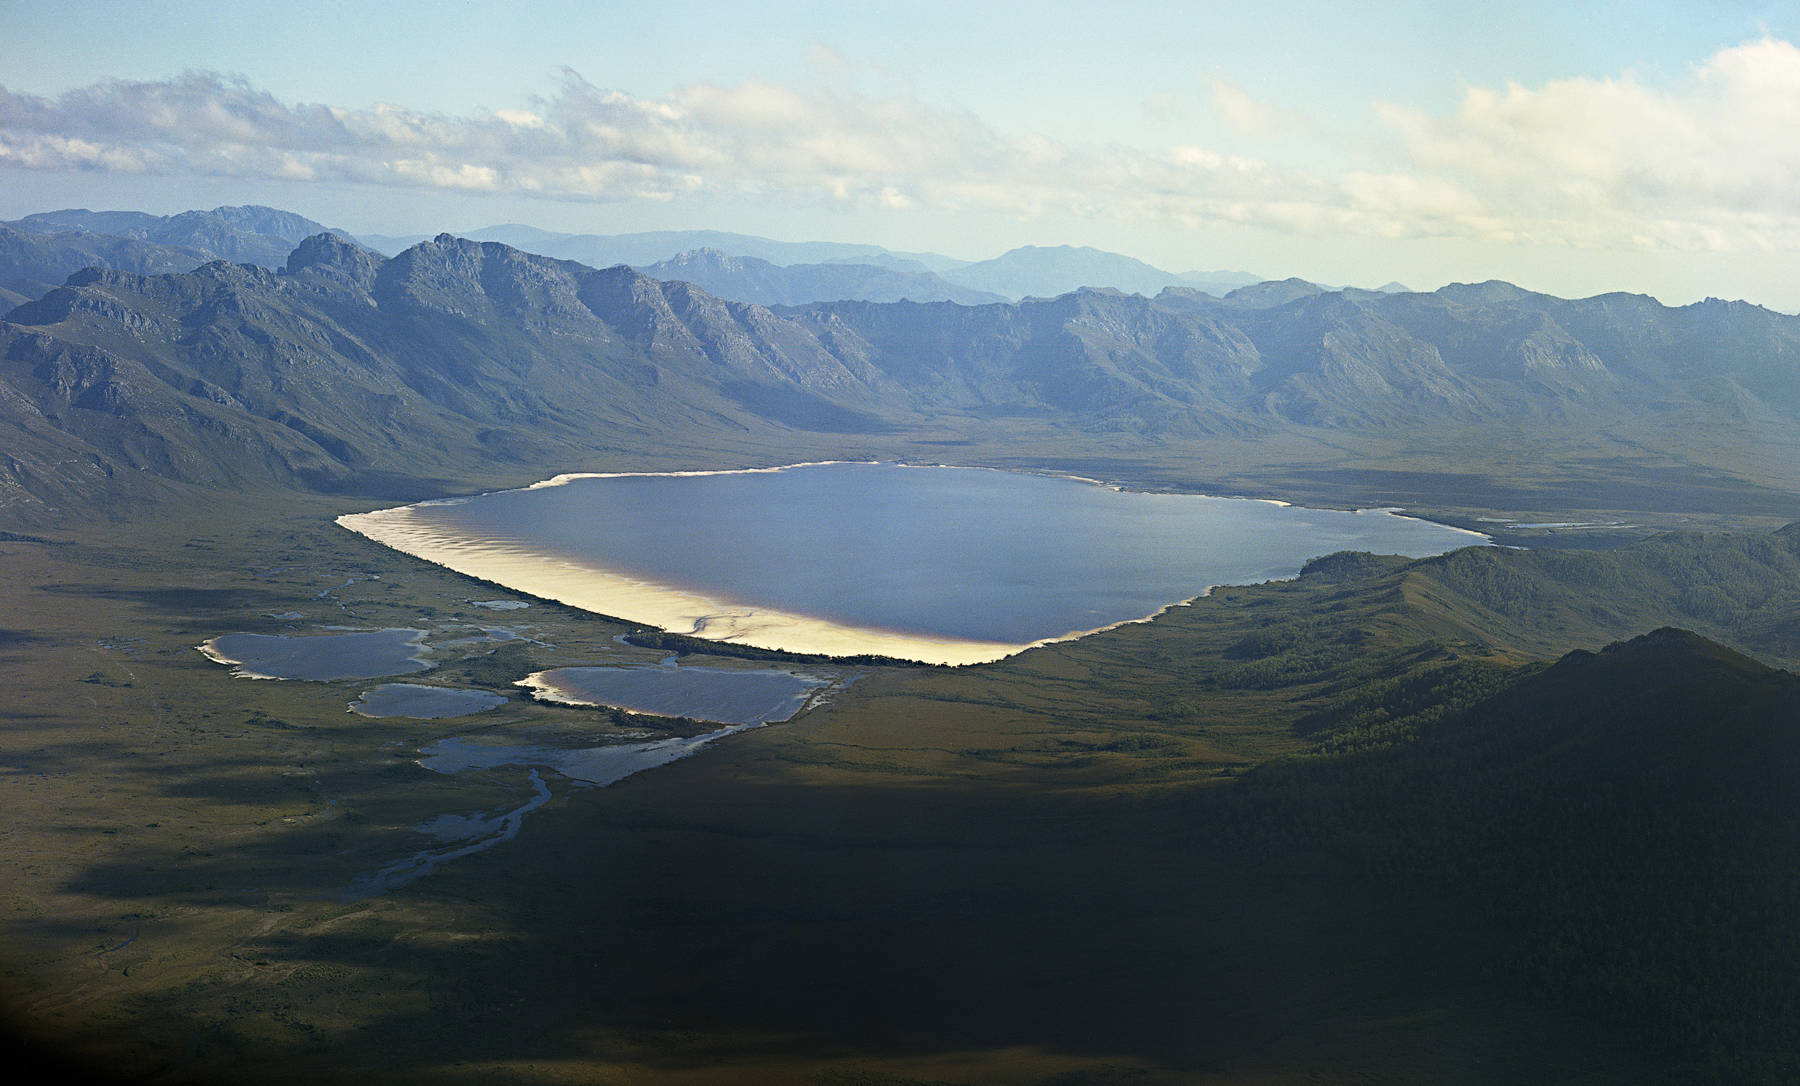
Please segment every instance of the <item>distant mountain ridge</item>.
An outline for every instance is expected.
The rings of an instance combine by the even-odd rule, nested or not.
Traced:
[[[517,224],[478,228],[459,235],[478,241],[497,241],[531,253],[602,267],[621,264],[637,267],[672,259],[683,253],[707,248],[734,257],[748,257],[780,265],[841,262],[887,264],[893,261],[908,261],[935,273],[965,263],[933,253],[895,253],[876,245],[828,242],[790,242],[723,231],[703,230],[651,231],[611,235],[561,233]],[[372,234],[363,240],[372,247],[391,255],[430,238],[420,235],[390,237]]]
[[[5,225],[27,233],[49,235],[73,233],[114,236],[192,250],[208,258],[280,268],[293,246],[307,237],[326,232],[341,233],[297,214],[263,206],[222,206],[208,211],[190,211],[164,217],[128,211],[95,212],[76,208],[30,215]]]
[[[714,293],[735,300],[788,305],[827,300],[984,302],[1053,296],[1089,286],[1151,296],[1172,285],[1220,296],[1262,280],[1249,272],[1168,272],[1132,258],[1084,246],[1023,246],[989,260],[973,262],[928,252],[896,252],[871,244],[786,241],[712,230],[652,231],[613,235],[563,233],[510,223],[464,233],[474,240],[499,241],[525,251],[600,267],[623,263],[641,269],[688,259],[685,271]],[[301,215],[263,206],[226,207],[161,216],[135,211],[61,210],[34,214],[2,225],[27,234],[111,237],[187,251],[175,259],[161,258],[170,268],[194,257],[279,268],[294,244],[328,228]],[[0,258],[0,306],[8,307],[41,293],[77,267],[52,275],[43,272],[69,262],[38,259],[29,267]],[[431,239],[429,235],[353,235],[332,229],[328,231],[389,256]],[[761,261],[781,269],[802,268],[778,276],[767,269],[710,270],[693,267],[690,253],[711,251],[726,259]],[[94,248],[92,266],[142,271],[159,263],[147,256],[111,256]],[[830,273],[812,265],[845,265],[884,269],[905,278],[892,278],[869,271]],[[1388,283],[1379,291],[1405,291],[1399,283]],[[661,269],[679,278],[676,268]]]
[[[1219,293],[1231,287],[1248,285],[1257,281],[1255,276],[1226,273],[1198,273],[1174,274],[1129,257],[1093,248],[1063,245],[1052,247],[1028,246],[1016,248],[996,258],[947,270],[943,277],[954,283],[999,294],[1015,300],[1028,296],[1051,297],[1086,287],[1110,287],[1125,292],[1152,296],[1169,286],[1186,286]]]
[[[928,271],[859,263],[822,263],[781,266],[751,257],[732,257],[713,249],[698,249],[637,269],[657,279],[689,282],[719,297],[768,306],[792,306],[835,300],[951,302],[967,306],[1006,301],[999,295],[956,285]]]
[[[240,206],[162,216],[132,211],[95,211],[72,209],[34,214],[0,226],[0,303],[5,309],[40,296],[77,271],[90,267],[153,274],[190,270],[215,259],[280,269],[295,245],[307,237],[328,231],[324,226],[293,213],[260,206]]]
[[[987,261],[972,262],[927,252],[895,252],[872,245],[819,242],[797,243],[719,231],[657,231],[615,235],[565,234],[519,225],[507,225],[470,230],[464,235],[475,240],[499,241],[529,252],[601,267],[619,263],[645,268],[677,259],[681,254],[708,249],[728,258],[753,259],[784,267],[817,264],[863,264],[903,271],[933,273],[953,285],[1012,301],[1027,296],[1053,296],[1084,287],[1107,287],[1151,296],[1170,285],[1190,287],[1218,295],[1260,280],[1246,272],[1202,272],[1170,273],[1129,257],[1092,248],[1024,246]],[[389,255],[429,239],[423,235],[396,236],[366,235],[360,241]],[[875,296],[858,296],[856,300],[894,300]]]
[[[68,276],[87,267],[102,267],[144,274],[157,274],[190,270],[214,257],[191,248],[158,244],[120,235],[80,233],[33,233],[0,223],[0,305],[7,309],[38,297],[62,284]]]
[[[1741,303],[1712,302],[1674,309],[1633,294],[1567,301],[1501,284],[1457,285],[1429,295],[1287,288],[1292,297],[1221,298],[1173,287],[1154,298],[1089,290],[1015,304],[827,302],[775,312],[617,266],[599,269],[444,234],[387,260],[327,233],[299,244],[279,271],[219,262],[170,276],[95,269],[12,311],[0,328],[0,434],[12,455],[0,465],[0,493],[18,501],[81,500],[80,493],[148,477],[219,486],[368,487],[431,464],[452,475],[511,461],[523,471],[579,460],[587,449],[721,441],[730,434],[877,434],[922,427],[980,433],[1002,420],[1145,440],[1254,437],[1303,430],[1417,443],[1476,424],[1527,431],[1548,424],[1593,433],[1621,424],[1677,450],[1684,441],[1747,441],[1800,428],[1800,320]]]

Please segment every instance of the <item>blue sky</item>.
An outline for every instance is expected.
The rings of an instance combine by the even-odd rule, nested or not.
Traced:
[[[354,231],[409,234],[517,221],[568,232],[711,227],[797,240],[864,241],[980,259],[1019,244],[1085,244],[1127,253],[1174,270],[1229,268],[1371,286],[1395,278],[1419,288],[1496,277],[1569,296],[1624,288],[1681,303],[1714,294],[1800,308],[1800,7],[1757,3],[1445,4],[591,4],[109,3],[64,1],[0,5],[0,217],[71,205],[163,211],[246,201],[279,205]]]

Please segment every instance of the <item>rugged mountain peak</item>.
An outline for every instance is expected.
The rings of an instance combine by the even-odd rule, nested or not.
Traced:
[[[112,286],[129,283],[134,284],[140,278],[134,274],[104,267],[92,266],[75,271],[68,276],[64,285],[73,288],[80,288],[94,286]]]
[[[578,297],[578,277],[593,271],[578,264],[526,253],[498,242],[480,242],[443,232],[431,240],[417,244],[378,266],[370,291],[383,304],[417,306],[480,323],[486,316],[504,313],[530,320],[586,320],[586,312]]]
[[[1760,305],[1742,300],[1729,300],[1710,296],[1701,301],[1681,308],[1685,310],[1721,319],[1740,319],[1749,317],[1772,316],[1780,316]]]
[[[295,213],[260,205],[219,206],[208,212],[189,212],[184,215],[171,217],[171,222],[178,221],[188,216],[209,217],[235,229],[281,238],[294,243],[328,230],[323,225]]]
[[[372,284],[382,261],[378,256],[331,233],[317,233],[302,240],[288,258],[285,268],[287,274],[296,275],[309,270],[331,271],[366,288]]]

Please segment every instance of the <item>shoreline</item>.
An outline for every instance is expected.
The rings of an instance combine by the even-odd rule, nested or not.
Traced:
[[[942,637],[844,625],[804,615],[745,605],[666,585],[644,581],[564,556],[513,544],[470,541],[447,536],[419,522],[410,505],[339,517],[335,523],[387,547],[451,570],[539,598],[667,632],[794,653],[840,657],[872,654],[916,662],[956,665],[991,662],[1024,650],[1032,645]]]
[[[833,460],[808,461],[765,467],[672,470],[660,471],[566,472],[528,484],[442,498],[426,499],[395,508],[455,505],[488,495],[559,487],[585,479],[646,478],[692,478],[732,475],[771,474],[799,468],[851,465],[874,466],[883,465],[905,468],[945,468],[1053,478],[1083,483],[1120,493],[1164,494],[1246,501],[1284,508],[1302,508],[1359,513],[1383,513],[1402,519],[1427,522],[1492,544],[1492,536],[1441,517],[1401,505],[1359,506],[1327,502],[1301,505],[1286,499],[1200,491],[1148,489],[1132,484],[1054,470],[994,467],[978,465],[900,460]]]

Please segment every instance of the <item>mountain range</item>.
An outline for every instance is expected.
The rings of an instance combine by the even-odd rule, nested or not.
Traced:
[[[90,266],[150,274],[187,271],[214,259],[280,268],[296,243],[328,228],[294,213],[258,206],[228,206],[162,217],[134,211],[94,211],[75,209],[38,213],[0,225],[0,304],[9,307],[40,296],[64,281],[70,274]]]
[[[989,260],[971,262],[926,252],[896,252],[872,245],[817,242],[795,243],[721,231],[663,231],[616,235],[566,234],[511,224],[479,229],[463,235],[478,241],[498,241],[529,252],[601,267],[624,263],[663,279],[684,279],[719,297],[768,305],[793,305],[832,300],[985,302],[1058,295],[1087,286],[1153,295],[1167,286],[1189,287],[1220,295],[1260,280],[1245,272],[1168,272],[1128,257],[1082,246],[1021,247]],[[76,271],[91,266],[146,273],[187,270],[214,259],[279,269],[296,243],[328,228],[302,216],[269,207],[239,206],[161,216],[140,212],[75,209],[38,213],[0,225],[0,309],[38,297]],[[328,231],[391,256],[430,237],[369,235],[356,239],[343,230]]]
[[[829,302],[772,310],[618,266],[600,269],[443,234],[387,260],[328,232],[301,241],[279,270],[215,261],[176,275],[91,269],[10,312],[0,328],[0,419],[10,451],[0,475],[13,497],[42,501],[100,478],[355,487],[428,460],[452,474],[477,464],[562,465],[604,448],[647,447],[749,433],[873,435],[932,430],[965,437],[1001,426],[1147,441],[1236,440],[1299,432],[1370,436],[1404,447],[1450,440],[1465,426],[1602,434],[1615,427],[1635,455],[1677,458],[1700,444],[1754,461],[1800,426],[1800,320],[1743,303],[1712,301],[1672,309],[1638,294],[1564,300],[1497,282],[1453,285],[1429,294],[1329,291],[1301,281],[1255,285],[1220,297],[1171,286],[1153,298],[1094,289],[1013,304]]]
[[[726,257],[758,260],[781,267],[818,264],[854,264],[908,273],[931,273],[950,285],[1015,301],[1027,296],[1052,296],[1084,287],[1109,287],[1127,292],[1153,294],[1168,286],[1187,286],[1217,294],[1258,282],[1260,277],[1244,272],[1168,272],[1126,256],[1084,246],[1019,247],[990,260],[972,262],[927,252],[895,252],[871,245],[818,242],[794,243],[720,231],[660,231],[615,235],[563,234],[515,224],[471,230],[461,235],[477,241],[498,241],[525,251],[600,267],[623,263],[643,270],[706,249]],[[430,238],[425,235],[393,236],[365,235],[356,240],[390,256]],[[877,301],[893,299],[860,295],[837,295],[841,298]],[[734,300],[755,301],[759,298],[729,295]],[[912,301],[939,300],[912,296]]]

